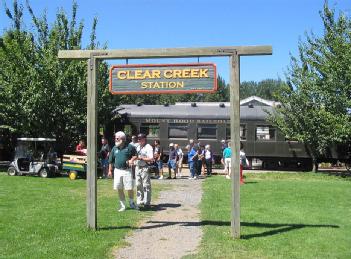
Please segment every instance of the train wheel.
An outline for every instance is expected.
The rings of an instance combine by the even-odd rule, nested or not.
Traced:
[[[77,177],[77,172],[75,171],[70,171],[69,173],[69,177],[71,180],[75,180]]]

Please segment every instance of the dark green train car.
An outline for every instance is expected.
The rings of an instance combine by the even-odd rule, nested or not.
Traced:
[[[188,143],[189,139],[193,139],[204,145],[210,144],[218,163],[222,154],[221,145],[221,140],[230,140],[230,103],[177,103],[173,105],[121,105],[114,110],[114,131],[121,130],[125,132],[129,135],[135,135],[140,132],[147,134],[149,143],[153,143],[154,139],[159,139],[166,154],[169,143],[178,143],[183,150]],[[240,136],[244,149],[252,167],[265,168],[298,168],[309,170],[312,168],[312,161],[308,150],[305,144],[287,139],[282,133],[267,122],[268,112],[271,112],[277,104],[257,97],[251,97],[241,101],[240,108]],[[340,153],[332,152],[324,159],[337,160]]]

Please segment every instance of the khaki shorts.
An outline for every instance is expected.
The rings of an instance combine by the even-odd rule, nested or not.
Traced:
[[[113,189],[117,190],[118,189],[133,190],[134,184],[133,184],[134,182],[132,178],[132,174],[131,169],[119,169],[115,168],[114,171],[114,176]]]

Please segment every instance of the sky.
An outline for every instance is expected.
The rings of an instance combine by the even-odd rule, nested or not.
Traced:
[[[83,46],[88,45],[91,28],[94,15],[98,18],[97,39],[102,45],[106,43],[109,49],[138,49],[157,48],[243,46],[272,45],[273,54],[265,56],[245,56],[240,58],[240,81],[259,81],[267,79],[284,79],[291,60],[290,55],[297,56],[299,39],[305,40],[305,33],[323,34],[323,26],[319,11],[323,9],[324,0],[196,0],[77,0],[78,8],[78,19],[82,19],[85,25]],[[149,64],[156,63],[161,64],[211,62],[217,65],[218,74],[229,82],[229,61],[227,57],[209,58],[203,58],[140,60],[129,60],[128,64]],[[57,10],[62,7],[70,16],[72,4],[72,0],[30,0],[31,7],[38,16],[46,9],[49,23],[53,23]],[[336,10],[337,15],[341,11],[351,17],[351,0],[328,0],[329,6]],[[13,1],[3,0],[0,9],[0,36],[5,29],[10,27],[10,22],[4,11],[4,3],[10,7]],[[27,11],[23,19],[29,27],[31,23]],[[113,60],[110,64],[125,64],[127,60]],[[25,1],[18,0],[25,5]]]

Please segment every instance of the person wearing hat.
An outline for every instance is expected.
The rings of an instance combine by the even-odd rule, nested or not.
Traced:
[[[114,167],[114,173],[113,188],[118,191],[120,201],[120,205],[119,212],[125,211],[126,207],[125,202],[125,198],[124,189],[128,192],[130,208],[134,209],[138,209],[134,202],[134,197],[133,188],[134,183],[132,177],[131,166],[134,162],[137,157],[137,153],[135,148],[131,145],[126,143],[126,136],[124,132],[120,131],[115,134],[115,145],[112,149],[109,156],[109,166],[108,177],[112,177],[112,170]]]
[[[224,148],[225,150],[228,146],[227,141],[223,139],[221,141],[221,151],[223,154]]]
[[[137,137],[138,136],[132,135],[130,144],[134,146],[136,149],[138,145],[139,145]]]
[[[174,148],[174,144],[172,143],[170,143],[169,146],[169,155],[168,164],[168,170],[169,174],[168,179],[171,179],[172,177],[172,170],[174,175],[173,179],[176,179],[176,170],[178,158],[177,150]]]
[[[188,162],[190,174],[189,179],[197,179],[197,176],[195,164],[197,160],[197,151],[196,146],[194,140],[190,139],[192,140],[189,140],[189,145],[186,146],[186,147],[188,151]]]
[[[137,136],[138,138],[139,145],[137,148],[137,158],[135,162],[136,168],[136,175],[137,197],[137,205],[144,205],[144,209],[150,207],[151,199],[151,185],[149,165],[153,162],[154,158],[153,149],[151,145],[146,143],[146,134],[141,133]]]

